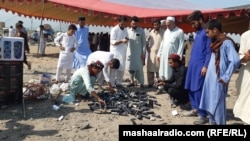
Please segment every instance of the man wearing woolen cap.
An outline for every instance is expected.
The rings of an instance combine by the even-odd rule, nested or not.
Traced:
[[[169,54],[175,53],[179,55],[182,59],[182,57],[184,46],[184,34],[183,30],[176,26],[174,17],[169,16],[169,17],[166,18],[166,24],[167,28],[165,32],[164,33],[163,39],[157,55],[158,59],[159,63],[160,61],[159,72],[159,76],[161,80],[167,80],[171,77],[172,73],[172,68],[168,65],[167,61],[168,61]],[[159,89],[156,94],[157,94],[161,93],[161,89]]]
[[[189,104],[189,98],[187,90],[184,89],[185,81],[186,74],[187,70],[183,63],[181,62],[180,57],[178,54],[170,54],[168,58],[168,63],[170,67],[171,67],[173,72],[171,76],[168,80],[160,81],[159,80],[158,86],[161,85],[163,86],[165,91],[169,94],[170,98],[171,107],[173,108],[180,104],[184,104],[185,105]]]

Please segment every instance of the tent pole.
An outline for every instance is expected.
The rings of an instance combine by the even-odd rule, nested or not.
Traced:
[[[44,10],[45,0],[41,1],[43,2],[42,12],[41,19],[41,24],[40,24],[41,26],[43,22]],[[37,58],[39,55],[39,48],[40,40],[41,39],[39,39],[37,53]],[[39,34],[40,36],[38,37],[41,38],[42,33],[43,34],[39,25],[40,30],[38,31],[40,32]]]

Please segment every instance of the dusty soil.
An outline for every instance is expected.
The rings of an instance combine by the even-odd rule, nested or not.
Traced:
[[[86,101],[81,101],[78,106],[74,104],[68,105],[64,105],[57,111],[55,111],[51,108],[54,103],[53,98],[39,101],[29,100],[24,101],[25,109],[22,103],[5,107],[2,107],[0,117],[0,140],[5,141],[66,141],[118,141],[118,133],[119,125],[127,124],[131,125],[132,123],[130,119],[136,117],[132,115],[126,116],[107,114],[97,114],[91,111],[88,106]],[[141,120],[135,119],[136,124],[149,125],[157,125],[161,124],[168,125],[191,125],[196,118],[197,117],[184,117],[183,115],[184,111],[179,107],[173,108],[170,107],[169,99],[167,94],[163,94],[159,95],[156,95],[156,99],[161,106],[155,106],[151,110],[162,117],[151,120],[145,118]],[[27,70],[27,66],[24,65],[24,74],[23,76],[24,84],[30,81],[39,80],[42,73],[46,72],[54,76],[56,71],[56,67],[58,58],[58,48],[49,45],[46,49],[46,57],[37,57],[37,46],[31,46],[31,53],[27,55],[28,57],[28,61],[32,62],[32,70]],[[227,105],[228,117],[227,124],[241,124],[240,120],[234,118],[232,111],[236,98],[237,98],[236,91],[234,84],[238,74],[234,74],[231,80],[227,100]],[[142,89],[149,95],[154,96],[155,89]],[[175,110],[177,111],[178,115],[174,116],[171,112]],[[57,120],[61,116],[65,117],[60,121]],[[134,90],[138,90],[140,88],[134,88]],[[127,76],[126,73],[124,80]]]

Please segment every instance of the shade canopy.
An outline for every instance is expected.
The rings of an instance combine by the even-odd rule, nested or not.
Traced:
[[[96,25],[113,26],[117,23],[117,19],[119,15],[124,15],[128,17],[136,16],[140,18],[140,26],[144,28],[152,28],[152,24],[151,21],[156,18],[164,19],[168,16],[173,16],[176,18],[176,22],[179,27],[183,29],[185,33],[194,32],[190,24],[186,19],[188,14],[190,14],[193,10],[197,9],[201,10],[204,14],[206,20],[218,18],[222,22],[223,26],[223,30],[228,33],[238,33],[240,34],[245,31],[249,29],[249,20],[247,17],[248,8],[217,9],[206,9],[187,2],[184,0],[116,0],[43,0],[0,0],[0,8],[16,13],[20,16],[23,15],[26,17],[33,17],[37,19],[45,19],[55,21],[60,21],[72,23],[77,23],[78,17],[82,16],[86,17],[86,23],[90,25]]]

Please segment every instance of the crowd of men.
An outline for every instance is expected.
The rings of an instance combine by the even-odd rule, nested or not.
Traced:
[[[103,76],[110,91],[114,93],[114,88],[129,87],[133,87],[138,86],[143,89],[156,87],[156,95],[166,93],[169,95],[171,108],[174,108],[179,105],[190,106],[192,109],[183,115],[188,116],[193,116],[198,118],[193,123],[198,125],[208,123],[212,125],[226,125],[226,99],[228,88],[228,84],[233,73],[240,68],[239,75],[237,82],[237,89],[239,96],[234,109],[234,114],[244,122],[250,124],[249,117],[250,113],[247,107],[250,103],[250,99],[248,95],[250,91],[248,86],[249,82],[250,56],[250,30],[242,35],[239,53],[235,49],[235,44],[233,40],[225,35],[221,23],[217,20],[213,20],[205,21],[201,11],[197,10],[189,14],[188,19],[195,32],[195,37],[192,36],[185,42],[183,29],[179,28],[176,24],[175,17],[169,16],[164,20],[156,19],[152,21],[152,30],[146,35],[144,29],[139,26],[140,19],[135,16],[129,18],[125,16],[120,16],[116,25],[111,29],[110,36],[105,41],[97,43],[98,37],[103,37],[103,35],[96,34],[96,35],[89,34],[89,29],[85,24],[85,17],[79,17],[77,25],[72,24],[68,26],[68,31],[55,38],[56,45],[60,50],[60,54],[57,68],[56,81],[61,82],[62,69],[66,69],[67,77],[67,81],[70,81],[70,94],[62,98],[65,103],[74,102],[76,94],[79,94],[84,96],[89,94],[95,97],[101,104],[106,104],[96,93],[94,87],[96,81],[100,81],[100,86],[104,85]],[[126,87],[122,84],[125,71],[129,72],[129,83]],[[145,83],[143,68],[146,64],[147,71],[148,84]],[[75,70],[71,78],[71,70]]]

